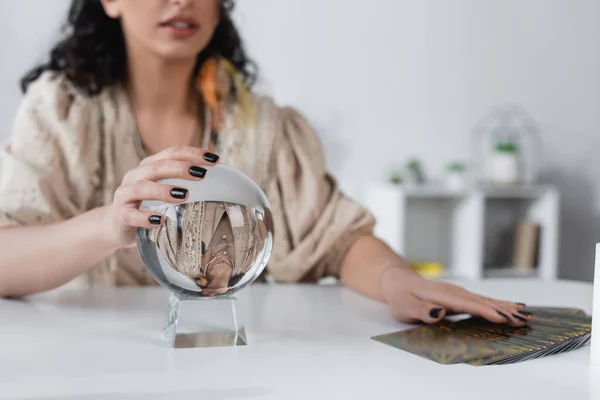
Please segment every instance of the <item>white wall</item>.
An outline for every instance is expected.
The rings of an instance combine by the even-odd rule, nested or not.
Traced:
[[[58,36],[58,30],[66,15],[68,0],[22,0],[10,1],[0,1],[0,15],[3,19],[0,28],[0,141],[9,135],[12,125],[14,113],[20,98],[19,81],[22,75],[38,61],[42,60],[46,54],[45,50],[49,47]]]
[[[348,193],[360,199],[362,186],[375,179],[385,179],[391,166],[404,163],[412,155],[423,157],[429,174],[437,174],[448,160],[468,156],[472,128],[485,111],[497,104],[516,103],[526,108],[539,125],[544,142],[545,176],[562,189],[563,202],[561,226],[561,277],[573,279],[591,279],[594,243],[600,240],[598,205],[600,160],[595,155],[600,147],[600,26],[600,2],[596,0],[350,0],[253,0],[239,2],[239,19],[250,49],[260,64],[278,100],[301,108],[323,136],[330,167]]]
[[[490,107],[500,103],[515,102],[526,108],[539,124],[544,138],[545,169],[548,180],[561,188],[563,197],[561,243],[561,276],[573,279],[592,279],[593,243],[600,241],[599,204],[600,186],[597,178],[600,162],[595,155],[600,139],[600,26],[595,19],[600,13],[600,1],[593,0],[239,0],[237,15],[249,49],[257,60],[274,96],[282,103],[292,104],[302,110],[322,136],[330,168],[350,195],[361,198],[361,186],[375,179],[385,179],[390,166],[402,164],[411,155],[424,157],[427,173],[436,174],[448,160],[468,156],[470,131],[481,115]],[[0,140],[8,135],[15,107],[18,103],[17,79],[52,38],[68,0],[20,0],[0,2],[0,53],[2,58],[0,78]]]

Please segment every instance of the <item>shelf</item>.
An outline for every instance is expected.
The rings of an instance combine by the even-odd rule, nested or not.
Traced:
[[[481,193],[485,198],[496,199],[535,199],[546,194],[553,189],[551,187],[542,185],[508,185],[504,186],[486,185],[476,185],[467,187],[463,189],[454,189],[446,187],[443,185],[430,184],[420,185],[400,185],[388,184],[388,188],[397,191],[410,198],[447,198],[451,199],[464,197],[474,193]]]
[[[405,195],[412,198],[429,198],[433,199],[438,198],[460,198],[466,196],[469,192],[462,190],[456,190],[450,189],[442,186],[438,186],[430,185],[432,186],[412,187],[413,186],[401,187],[398,189]]]
[[[375,235],[386,242],[395,252],[410,260],[436,260],[445,265],[454,267],[448,269],[449,275],[463,279],[478,279],[489,277],[556,279],[558,270],[558,250],[560,195],[556,187],[545,185],[500,186],[476,185],[460,190],[454,190],[441,184],[409,185],[386,183],[376,183],[367,187],[364,205],[376,218]],[[501,268],[513,264],[514,228],[522,221],[531,221],[540,227],[540,233],[537,258],[538,269],[532,271],[514,268]],[[495,266],[500,268],[483,268],[484,265]]]
[[[496,186],[487,186],[478,186],[478,189],[481,190],[486,198],[497,199],[535,199],[546,194],[551,188],[541,185],[526,185],[522,186],[518,185]]]
[[[528,279],[539,278],[538,270],[528,270],[517,268],[508,267],[506,268],[500,268],[484,269],[483,278],[515,278]],[[466,277],[459,274],[450,269],[439,275],[418,274],[422,277],[434,281],[442,281],[460,279],[469,279]]]
[[[530,269],[514,267],[503,267],[501,268],[488,268],[484,269],[484,276],[488,278],[535,278],[539,277],[539,271],[536,269]]]

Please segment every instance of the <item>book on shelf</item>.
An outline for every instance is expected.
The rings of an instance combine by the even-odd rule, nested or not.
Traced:
[[[541,227],[536,223],[529,220],[523,220],[518,223],[515,229],[514,241],[513,245],[512,264],[515,268],[524,269],[535,269],[538,262],[538,252]]]

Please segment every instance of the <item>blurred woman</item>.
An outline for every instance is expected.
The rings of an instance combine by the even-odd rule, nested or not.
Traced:
[[[404,259],[372,234],[375,221],[363,206],[344,195],[326,169],[319,138],[299,112],[252,93],[255,73],[231,18],[233,0],[144,0],[142,8],[139,0],[72,0],[65,37],[52,50],[47,61],[26,74],[21,83],[25,95],[16,117],[13,134],[4,148],[0,194],[0,296],[20,296],[55,288],[78,278],[90,284],[127,285],[153,284],[134,246],[137,227],[154,228],[164,223],[164,216],[138,209],[141,200],[156,200],[178,204],[188,198],[186,189],[157,183],[166,178],[201,180],[218,161],[243,171],[263,189],[271,202],[275,235],[273,253],[266,271],[279,282],[313,282],[325,276],[337,276],[347,287],[387,303],[395,317],[402,321],[437,322],[450,313],[471,313],[493,321],[521,325],[531,318],[519,304],[482,297],[451,284],[428,281],[411,272]]]

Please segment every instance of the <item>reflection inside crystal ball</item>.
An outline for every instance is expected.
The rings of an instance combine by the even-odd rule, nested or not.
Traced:
[[[145,266],[158,283],[176,293],[196,297],[217,297],[229,295],[254,281],[264,269],[271,253],[273,234],[269,207],[253,207],[229,201],[191,201],[184,204],[170,204],[162,203],[149,207],[143,207],[163,214],[163,223],[155,228],[138,230],[137,244]]]

